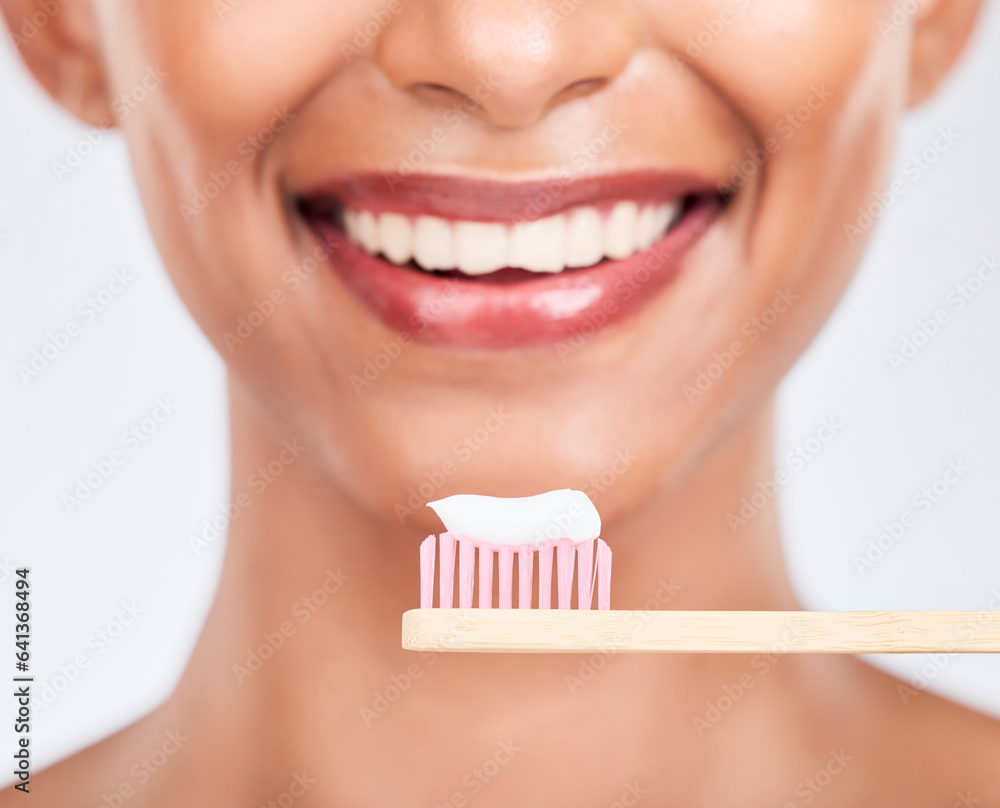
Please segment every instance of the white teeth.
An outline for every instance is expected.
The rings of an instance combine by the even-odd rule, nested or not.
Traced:
[[[600,214],[594,207],[582,207],[575,210],[569,217],[568,231],[567,266],[572,268],[590,266],[599,262],[603,256],[603,225]]]
[[[647,249],[663,236],[679,217],[680,201],[641,204],[625,199],[604,212],[593,206],[579,206],[559,215],[512,225],[493,222],[458,221],[432,216],[412,217],[397,213],[374,214],[370,211],[345,208],[343,218],[345,231],[349,239],[370,254],[382,254],[391,262],[401,265],[413,261],[421,268],[428,271],[457,269],[468,275],[484,275],[505,267],[514,267],[537,273],[558,273],[565,269],[593,266],[606,258],[620,260]]]
[[[663,231],[657,227],[658,210],[656,206],[649,205],[644,207],[640,212],[638,217],[636,243],[640,250],[648,249]]]
[[[638,207],[635,202],[625,201],[618,203],[613,207],[605,227],[604,240],[604,253],[612,259],[624,259],[636,251],[637,239]]]
[[[645,206],[640,213],[637,234],[637,243],[640,250],[647,249],[668,231],[681,209],[681,200],[675,200],[671,202]]]
[[[343,222],[345,231],[349,238],[355,242],[359,241],[358,228],[357,226],[358,212],[349,208],[345,208],[343,212]]]
[[[380,242],[376,217],[369,211],[363,210],[358,213],[356,222],[358,238],[358,242],[365,250],[371,254],[375,254],[379,252]]]
[[[509,240],[507,227],[498,223],[468,222],[455,222],[454,229],[455,256],[457,268],[467,274],[474,275],[487,274],[508,265],[507,257]]]
[[[413,253],[413,228],[408,217],[393,213],[384,213],[378,219],[378,234],[383,254],[393,263],[401,265],[410,261]]]
[[[441,218],[428,216],[419,216],[415,223],[413,252],[416,263],[427,270],[446,269],[452,269],[456,266],[452,227],[450,223]]]
[[[559,215],[527,223],[519,223],[512,228],[507,265],[526,269],[530,271],[555,273],[560,271],[566,267],[567,237],[567,228],[565,216]]]

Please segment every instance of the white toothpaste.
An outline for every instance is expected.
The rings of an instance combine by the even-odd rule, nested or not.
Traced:
[[[600,518],[596,509],[584,492],[568,489],[561,489],[533,496],[514,498],[504,498],[475,495],[454,495],[428,504],[440,517],[448,532],[492,545],[525,546],[537,547],[545,542],[566,538],[578,543],[599,538],[601,527]]]

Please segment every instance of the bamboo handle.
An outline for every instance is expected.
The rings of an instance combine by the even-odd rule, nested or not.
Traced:
[[[782,611],[616,611],[513,609],[429,609],[407,610],[402,619],[402,644],[404,649],[424,651],[571,653],[611,652],[778,653],[1000,653],[1000,611],[862,611],[840,612]]]

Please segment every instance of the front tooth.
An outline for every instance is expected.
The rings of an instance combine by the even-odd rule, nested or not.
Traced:
[[[376,218],[372,212],[365,210],[357,212],[356,221],[356,230],[358,242],[367,253],[372,254],[376,254],[379,250],[379,245],[378,224]]]
[[[567,231],[566,220],[564,216],[559,215],[527,223],[518,224],[511,230],[508,265],[536,272],[560,272],[565,266]]]
[[[378,233],[381,251],[391,262],[400,265],[408,262],[412,259],[413,241],[413,229],[408,218],[402,215],[393,213],[384,213],[378,219]]]
[[[414,260],[422,267],[429,270],[441,270],[452,269],[456,266],[452,227],[450,223],[441,218],[429,216],[421,216],[416,219],[414,233],[413,246]]]
[[[623,259],[634,253],[636,249],[636,233],[638,221],[638,204],[632,201],[618,202],[612,209],[605,227],[604,254],[613,259]]]
[[[567,248],[566,267],[582,267],[591,266],[600,262],[604,254],[603,229],[600,213],[592,206],[576,208],[570,215],[567,230]]]
[[[455,257],[458,270],[471,275],[486,274],[508,265],[508,235],[506,226],[496,223],[468,222],[457,222],[453,229]]]

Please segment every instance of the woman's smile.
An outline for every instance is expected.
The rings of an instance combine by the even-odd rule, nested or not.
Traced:
[[[330,256],[333,269],[343,283],[386,325],[426,343],[473,348],[522,348],[590,334],[620,321],[658,293],[680,271],[688,250],[711,225],[727,199],[712,182],[683,175],[647,172],[574,179],[568,176],[525,182],[475,180],[466,176],[424,175],[410,177],[403,186],[390,188],[383,176],[355,176],[323,184],[322,190],[303,193],[298,208]]]

